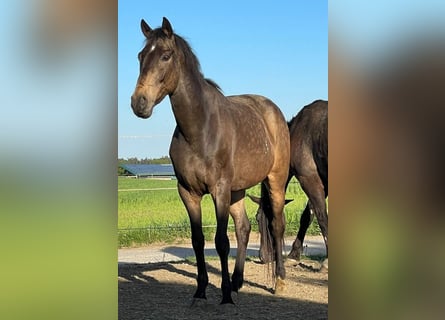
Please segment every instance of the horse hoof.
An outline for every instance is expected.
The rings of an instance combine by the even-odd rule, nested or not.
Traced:
[[[190,308],[202,308],[206,306],[207,304],[207,300],[202,298],[193,298],[191,304],[190,303]]]
[[[298,260],[291,258],[287,258],[284,262],[284,266],[287,267],[294,267],[298,265],[299,264],[299,260]]]
[[[234,305],[234,303],[231,297],[232,296],[225,298],[224,297],[220,304],[221,305]]]
[[[235,304],[227,303],[225,304],[221,304],[216,307],[217,310],[220,315],[224,315],[223,319],[230,319],[237,315],[238,313],[238,309],[236,305]]]
[[[321,272],[328,272],[328,258],[326,258],[323,262],[320,269]]]
[[[299,249],[294,249],[288,254],[287,259],[289,259],[294,260],[299,262],[301,258],[300,253],[301,250]]]
[[[284,293],[285,289],[285,280],[280,277],[277,277],[275,285],[274,294],[279,295]]]
[[[238,294],[239,289],[242,288],[243,284],[243,278],[232,278],[232,290],[233,292],[237,292]]]

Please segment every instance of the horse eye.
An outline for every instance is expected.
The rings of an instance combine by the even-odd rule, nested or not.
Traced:
[[[162,54],[161,59],[163,61],[168,61],[171,57],[172,53],[171,52],[167,52],[167,53]]]

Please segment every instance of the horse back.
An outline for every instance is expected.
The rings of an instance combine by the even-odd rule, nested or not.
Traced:
[[[237,121],[241,121],[239,128],[246,131],[239,134],[238,148],[238,162],[242,162],[246,165],[239,166],[239,168],[245,167],[254,168],[258,173],[262,170],[262,177],[258,182],[262,181],[265,177],[272,175],[285,176],[287,180],[289,157],[289,133],[285,119],[280,109],[268,98],[258,95],[247,94],[227,97],[231,102],[231,114],[241,111],[245,113],[243,117],[234,117]],[[243,154],[250,154],[245,160]],[[256,168],[261,165],[265,168]],[[254,165],[252,167],[252,161],[254,161]]]
[[[248,121],[254,120],[261,123],[267,131],[266,134],[269,139],[275,144],[279,144],[283,139],[286,140],[287,133],[286,122],[284,117],[281,111],[276,104],[275,104],[269,99],[260,95],[247,94],[243,95],[239,95],[227,97],[231,103],[232,108],[235,108],[230,112],[237,112],[234,110],[242,110],[245,114],[241,120],[245,126]],[[255,131],[259,129],[259,124],[258,123],[252,131]]]

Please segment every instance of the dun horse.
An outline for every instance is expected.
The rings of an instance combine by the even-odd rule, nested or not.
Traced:
[[[224,96],[214,82],[203,77],[198,60],[185,40],[173,32],[170,22],[164,17],[161,28],[153,29],[141,19],[141,29],[146,38],[145,46],[138,56],[140,63],[140,72],[136,87],[131,99],[131,105],[134,112],[138,117],[149,118],[155,106],[168,94],[177,125],[170,146],[170,155],[178,182],[178,191],[188,213],[191,225],[192,243],[197,262],[197,288],[194,298],[206,298],[206,290],[208,279],[204,255],[204,236],[202,231],[201,208],[201,200],[204,194],[211,194],[215,206],[217,226],[215,238],[215,246],[220,258],[222,273],[222,303],[233,303],[231,292],[240,290],[243,283],[244,264],[250,228],[244,205],[245,189],[264,181],[271,203],[273,235],[275,239],[276,263],[276,291],[280,290],[284,284],[285,271],[281,254],[284,229],[284,219],[283,215],[285,186],[288,177],[290,144],[288,128],[283,115],[276,105],[265,97],[253,95]],[[230,281],[228,266],[228,257],[230,246],[227,231],[229,213],[234,220],[238,247],[235,267]]]
[[[303,243],[306,232],[313,218],[314,213],[317,219],[324,238],[327,252],[328,252],[328,218],[326,206],[326,199],[328,195],[328,101],[318,100],[306,106],[288,123],[290,135],[291,150],[289,175],[286,187],[293,176],[297,178],[303,190],[307,195],[309,200],[303,213],[300,219],[300,227],[288,258],[296,261],[300,260],[300,254],[303,248]],[[260,205],[257,215],[261,234],[260,257],[265,262],[269,262],[273,259],[273,255],[269,248],[271,239],[268,235],[267,228],[267,221],[268,214],[262,211],[267,204],[262,203],[259,198],[249,196],[252,200]]]

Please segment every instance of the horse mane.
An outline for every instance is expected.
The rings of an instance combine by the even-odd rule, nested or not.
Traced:
[[[212,86],[222,93],[222,89],[220,87],[216,82],[211,79],[207,78],[205,78],[205,80],[208,84]]]
[[[185,39],[178,35],[174,33],[176,44],[180,49],[184,55],[186,65],[189,69],[189,71],[194,72],[196,76],[204,79],[206,83],[210,85],[219,91],[222,92],[221,88],[216,82],[209,78],[205,78],[201,70],[201,66],[199,61],[193,50],[189,44]]]
[[[205,78],[201,70],[201,66],[199,61],[193,50],[187,41],[176,33],[174,33],[175,41],[176,45],[183,54],[184,56],[185,64],[189,71],[195,75],[199,79],[204,79],[205,82],[213,87],[222,93],[221,87],[214,81],[208,78]],[[165,39],[167,37],[160,27],[152,31],[152,37],[156,39],[157,38]],[[146,46],[150,39],[146,39],[145,46]]]
[[[180,36],[174,33],[176,44],[184,54],[186,64],[191,72],[195,72],[195,75],[198,76],[206,81],[206,83],[210,85],[219,91],[222,92],[220,87],[213,79],[205,78],[201,70],[201,66],[199,61],[193,50],[187,41]]]

